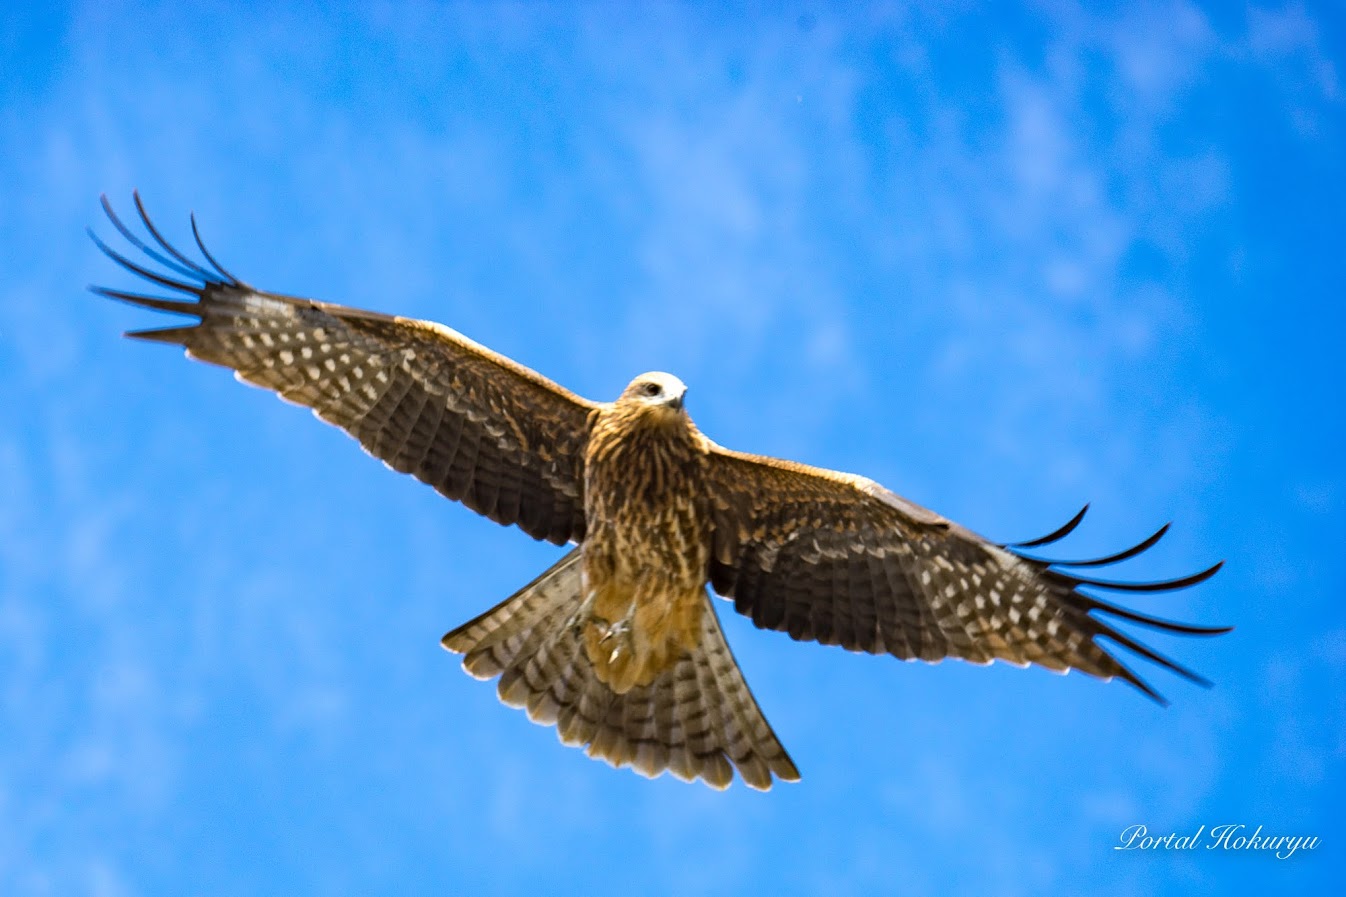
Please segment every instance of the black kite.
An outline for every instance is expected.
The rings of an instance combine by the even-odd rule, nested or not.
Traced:
[[[127,333],[134,338],[186,347],[187,356],[233,369],[240,380],[269,389],[351,434],[372,455],[501,524],[517,526],[535,539],[577,546],[549,570],[502,604],[443,637],[444,647],[465,655],[464,667],[477,678],[500,677],[499,697],[594,756],[654,777],[664,771],[724,788],[737,769],[748,786],[769,789],[773,776],[794,781],[799,774],[757,706],[727,645],[705,586],[727,598],[759,627],[850,650],[932,661],[951,656],[982,664],[996,659],[1125,680],[1158,701],[1159,694],[1097,643],[1099,636],[1195,681],[1200,678],[1096,616],[1102,613],[1173,633],[1211,635],[1228,629],[1185,625],[1145,616],[1080,591],[1079,587],[1136,592],[1180,589],[1210,578],[1221,565],[1181,579],[1149,583],[1102,582],[1062,570],[1108,565],[1138,555],[1157,542],[1168,527],[1126,551],[1084,562],[1048,561],[1023,553],[1063,538],[1085,513],[1047,537],[1014,545],[996,544],[859,476],[723,449],[696,430],[683,405],[685,388],[676,377],[658,372],[637,377],[613,403],[591,402],[442,325],[254,290],[218,265],[192,229],[207,265],[193,261],[165,241],[135,196],[136,206],[153,246],[137,236],[102,202],[115,229],[162,269],[153,271],[94,241],[122,267],[191,301],[95,287],[100,295],[199,320],[188,326]]]

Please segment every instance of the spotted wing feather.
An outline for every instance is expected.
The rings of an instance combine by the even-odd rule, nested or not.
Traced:
[[[1159,695],[1098,642],[1102,637],[1197,682],[1201,678],[1130,637],[1094,613],[1105,613],[1166,631],[1185,634],[1218,634],[1228,629],[1187,626],[1139,614],[1080,591],[1081,585],[1129,592],[1182,588],[1210,577],[1220,566],[1170,582],[1133,584],[1092,580],[1070,575],[1058,563],[1033,559],[987,540],[860,477],[712,447],[708,475],[715,520],[710,584],[760,627],[785,632],[795,639],[842,646],[851,650],[933,662],[949,656],[983,664],[998,659],[1022,665],[1036,664],[1060,671],[1075,669],[1103,679],[1121,678],[1160,701]],[[1139,546],[1083,565],[1097,565],[1130,558],[1157,542],[1163,531]],[[1044,545],[1064,535],[1077,521],[1032,545]]]
[[[592,404],[530,370],[440,325],[256,290],[227,273],[206,253],[211,268],[195,263],[166,242],[152,224],[136,196],[137,209],[158,250],[138,238],[103,202],[114,227],[162,271],[132,261],[97,241],[110,257],[143,279],[186,298],[166,298],[96,286],[96,293],[143,307],[198,318],[194,325],[128,333],[131,337],[183,346],[190,357],[233,369],[240,380],[272,390],[287,400],[311,408],[319,418],[343,429],[393,469],[410,474],[501,524],[515,524],[532,536],[559,544],[583,539],[583,452]]]

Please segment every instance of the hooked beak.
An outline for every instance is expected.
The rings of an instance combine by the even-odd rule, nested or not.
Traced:
[[[676,396],[670,398],[667,403],[669,407],[670,407],[676,411],[682,410],[684,405],[684,398],[686,393],[685,389]]]

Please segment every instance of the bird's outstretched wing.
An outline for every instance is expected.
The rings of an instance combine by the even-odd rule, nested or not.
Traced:
[[[1106,614],[1172,633],[1213,636],[1229,629],[1189,626],[1142,615],[1080,591],[1080,587],[1136,592],[1165,591],[1192,586],[1214,575],[1221,563],[1193,576],[1153,583],[1121,583],[1089,579],[1060,569],[1102,566],[1136,556],[1160,540],[1167,526],[1135,547],[1106,557],[1071,563],[1034,559],[1021,552],[1062,539],[1078,524],[1084,512],[1056,532],[1032,542],[1009,546],[989,541],[860,477],[712,447],[709,468],[715,535],[710,573],[712,587],[759,627],[788,633],[793,639],[840,645],[850,650],[932,661],[951,656],[983,664],[999,658],[1022,666],[1032,662],[1061,672],[1073,668],[1104,679],[1123,678],[1156,700],[1163,700],[1150,686],[1096,642],[1100,636],[1188,678],[1205,683],[1196,674],[1143,645],[1094,614]]]
[[[206,264],[199,264],[170,245],[152,224],[137,194],[136,209],[153,245],[142,240],[116,216],[104,196],[103,205],[113,226],[158,269],[131,261],[89,233],[106,255],[133,273],[180,296],[165,298],[103,287],[91,288],[99,295],[199,320],[189,326],[129,332],[128,337],[183,346],[190,357],[234,369],[239,380],[269,389],[355,436],[370,454],[504,525],[516,524],[532,537],[560,544],[583,539],[583,451],[594,404],[442,325],[258,291],[222,269],[202,244],[193,218],[193,232]]]

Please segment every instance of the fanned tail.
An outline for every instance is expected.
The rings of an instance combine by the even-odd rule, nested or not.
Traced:
[[[758,790],[769,790],[774,777],[795,782],[800,775],[759,709],[727,645],[710,602],[702,615],[702,629],[696,650],[684,654],[652,682],[618,695],[597,679],[584,647],[583,630],[586,619],[581,550],[577,548],[505,602],[443,637],[445,649],[464,655],[464,669],[479,680],[501,676],[497,691],[504,704],[524,708],[535,723],[556,726],[561,740],[617,767],[629,765],[648,778],[669,771],[685,781],[700,779],[716,789],[728,787],[735,767],[746,784]]]

